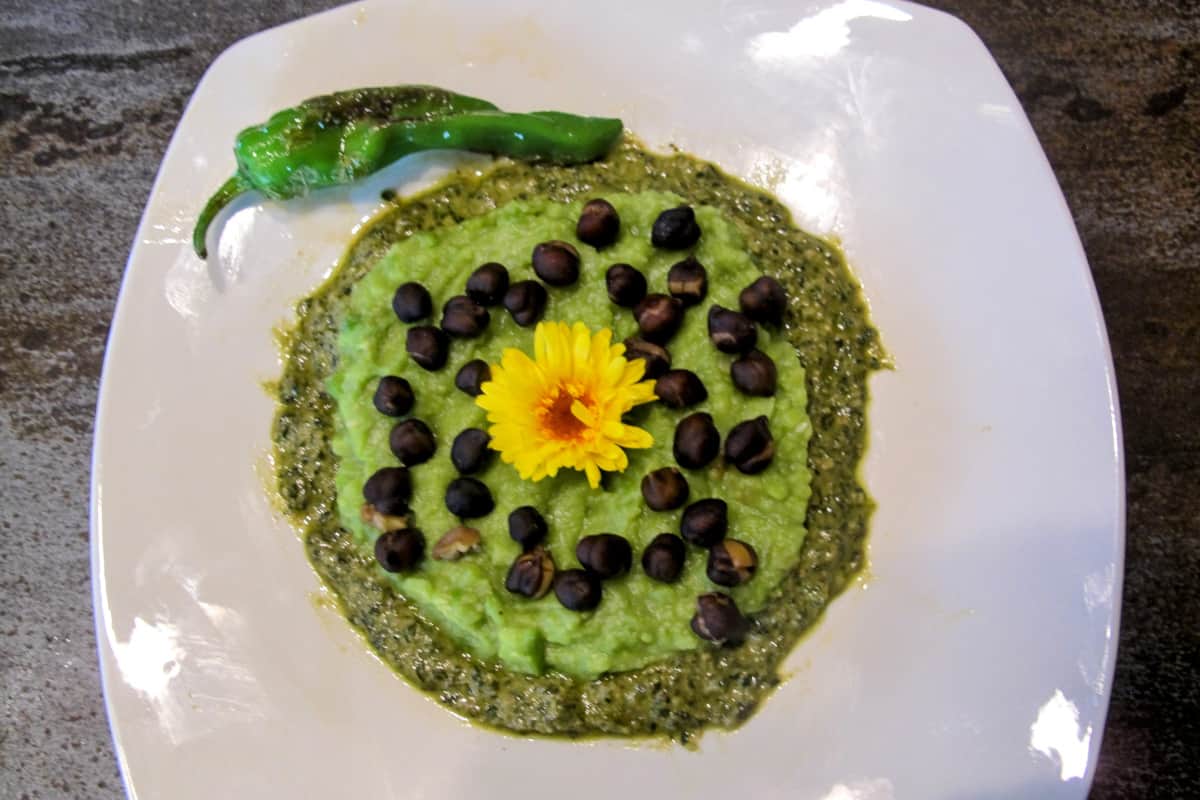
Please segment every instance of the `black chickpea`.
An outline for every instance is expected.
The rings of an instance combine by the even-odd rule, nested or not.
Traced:
[[[647,290],[647,282],[644,274],[631,265],[624,263],[617,263],[609,266],[605,276],[607,293],[611,301],[618,306],[629,308],[633,308],[645,297]]]
[[[632,563],[632,550],[630,544],[624,537],[609,532],[582,537],[578,542],[576,548],[576,557],[585,568],[602,579],[613,578],[628,571]]]
[[[441,329],[428,325],[411,327],[406,333],[406,349],[413,361],[426,370],[433,371],[440,369],[445,365],[449,351],[449,339]]]
[[[656,380],[654,391],[657,397],[668,407],[677,409],[692,406],[704,401],[708,395],[706,388],[700,378],[694,373],[688,370],[680,369],[673,369],[666,372]]]
[[[588,201],[583,208],[576,227],[576,236],[585,243],[599,249],[609,246],[617,239],[620,227],[620,219],[617,211],[607,200],[597,198]]]
[[[735,426],[726,437],[725,448],[725,459],[745,474],[757,474],[766,469],[773,459],[775,444],[765,416],[760,416],[754,419],[742,422]]]
[[[701,638],[719,644],[740,644],[748,633],[749,624],[738,608],[732,597],[719,591],[702,595],[697,598],[697,610],[691,621],[692,630]]]
[[[526,327],[534,325],[542,316],[548,297],[545,287],[537,281],[527,280],[513,283],[503,297],[503,305],[510,313],[513,319],[519,326]]]
[[[787,304],[786,292],[780,283],[773,278],[764,275],[741,291],[739,298],[739,305],[742,311],[754,321],[766,324],[781,325]]]
[[[480,533],[477,529],[462,525],[457,525],[449,530],[437,541],[432,549],[431,554],[435,560],[450,561],[455,561],[470,553],[479,549],[482,541]]]
[[[433,310],[431,297],[429,293],[421,284],[414,282],[408,282],[399,286],[393,296],[392,304],[393,310],[400,321],[407,323],[415,322],[430,316]]]
[[[501,302],[509,286],[509,275],[507,269],[501,264],[494,262],[488,262],[477,268],[468,278],[466,285],[466,294],[476,302],[485,306],[494,306]]]
[[[479,396],[482,392],[481,385],[491,379],[491,370],[487,362],[480,359],[474,359],[465,363],[459,370],[455,378],[455,386],[461,391],[472,397]]]
[[[450,481],[445,494],[445,504],[448,510],[454,515],[464,519],[481,517],[491,513],[494,507],[494,501],[490,491],[486,485],[477,479],[469,477],[460,477]]]
[[[679,470],[672,467],[664,467],[648,473],[644,476],[641,485],[642,494],[648,507],[656,511],[664,511],[678,508],[688,501],[689,489],[688,483]]]
[[[686,557],[686,548],[680,538],[670,533],[661,533],[655,537],[643,552],[641,563],[645,574],[651,579],[666,583],[671,583],[677,580],[682,572]]]
[[[725,587],[733,587],[748,582],[754,575],[757,568],[757,555],[753,548],[748,544],[739,540],[727,538],[711,546],[709,553],[706,574],[712,582]]]
[[[443,308],[441,327],[448,335],[460,338],[475,338],[481,335],[486,329],[490,321],[490,315],[486,308],[467,295],[459,295],[449,299]]]
[[[676,298],[662,294],[655,293],[647,295],[634,306],[633,313],[643,339],[661,345],[665,345],[678,330],[682,323],[684,313],[683,304]]]
[[[578,280],[580,268],[580,259],[578,251],[571,244],[561,241],[554,240],[540,243],[533,250],[531,260],[534,271],[541,280],[552,286],[569,286]]]
[[[685,307],[695,305],[701,302],[707,296],[707,272],[704,266],[694,257],[690,257],[673,265],[668,272],[667,280],[668,290],[671,295],[681,301]]]
[[[373,506],[380,512],[387,515],[398,515],[406,512],[411,494],[411,475],[405,467],[386,467],[378,470],[368,478],[363,487],[363,496],[365,501]]]
[[[766,397],[773,396],[777,389],[777,369],[773,360],[760,350],[752,350],[733,361],[730,368],[731,380],[737,389],[747,395]]]
[[[508,591],[532,599],[539,599],[548,592],[553,582],[555,573],[555,564],[550,554],[542,546],[537,546],[523,553],[515,559],[506,576],[505,586]]]
[[[489,448],[490,436],[486,431],[476,428],[467,428],[458,434],[452,443],[450,456],[452,463],[460,474],[467,475],[481,471],[490,460],[492,452]]]
[[[393,573],[408,571],[414,567],[424,555],[425,543],[423,534],[418,530],[411,527],[381,534],[375,541],[374,553],[377,560],[384,569]]]
[[[708,316],[708,333],[714,345],[722,352],[731,354],[744,353],[754,348],[757,342],[757,330],[753,321],[744,314],[714,304],[710,308]]]
[[[696,221],[694,210],[689,206],[683,205],[660,213],[653,224],[651,234],[651,242],[655,247],[674,250],[685,249],[695,244],[701,236],[701,229]]]
[[[683,418],[677,425],[674,432],[673,453],[678,465],[688,469],[699,469],[705,467],[720,453],[720,434],[710,413],[704,412],[696,412]]]
[[[390,432],[389,443],[391,451],[404,465],[409,467],[421,464],[429,460],[436,451],[436,441],[428,425],[420,419],[410,418],[395,425]]]
[[[521,546],[523,550],[528,550],[542,543],[548,533],[548,527],[546,521],[537,509],[531,506],[522,506],[511,512],[508,518],[508,529],[511,538]]]
[[[684,540],[699,547],[710,547],[719,542],[725,537],[728,527],[728,509],[726,501],[717,498],[707,498],[689,504],[681,517],[680,531]]]
[[[414,393],[408,381],[398,376],[388,375],[380,379],[373,397],[373,406],[382,414],[392,417],[399,417],[405,415],[412,409],[415,399]]]
[[[587,570],[579,569],[569,569],[557,573],[554,579],[553,586],[556,597],[565,608],[576,611],[588,611],[597,607],[602,599],[602,588],[600,578]]]

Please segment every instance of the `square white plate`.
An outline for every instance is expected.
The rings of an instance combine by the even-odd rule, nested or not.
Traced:
[[[1115,655],[1124,535],[1122,448],[1111,360],[1089,270],[1060,191],[1015,96],[978,38],[953,17],[897,1],[668,3],[604,6],[531,0],[501,3],[414,2],[350,6],[262,33],[233,46],[212,65],[189,104],[164,160],[129,259],[106,358],[94,450],[92,529],[95,604],[107,701],[120,763],[131,795],[149,798],[505,797],[820,798],[1083,798],[1095,767]],[[446,86],[519,110],[549,108],[620,117],[653,147],[675,144],[777,192],[805,227],[841,238],[898,368],[874,378],[865,478],[877,501],[868,575],[841,597],[788,661],[789,680],[740,731],[705,735],[699,754],[671,747],[527,740],[471,728],[395,677],[326,604],[294,532],[271,509],[267,463],[273,399],[260,387],[280,371],[273,331],[329,270],[386,185],[409,191],[444,168],[446,158],[414,158],[351,190],[288,204],[243,202],[225,217],[219,246],[206,264],[190,253],[190,227],[203,200],[233,169],[230,146],[237,130],[313,94],[362,85],[422,82]]]

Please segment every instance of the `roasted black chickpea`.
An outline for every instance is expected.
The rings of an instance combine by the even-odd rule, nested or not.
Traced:
[[[666,583],[671,583],[677,580],[682,572],[686,557],[686,547],[679,537],[670,533],[661,533],[655,537],[643,552],[641,561],[644,572],[651,579]]]
[[[508,529],[511,538],[521,546],[523,550],[528,550],[542,543],[548,533],[548,527],[546,521],[537,509],[531,506],[522,506],[511,512],[508,518]]]
[[[655,247],[674,250],[685,249],[695,244],[701,236],[701,229],[696,221],[694,210],[689,206],[683,205],[660,213],[653,224],[651,234],[651,242]]]
[[[380,534],[375,543],[374,554],[380,565],[389,572],[396,573],[410,570],[419,562],[424,553],[425,542],[423,534],[415,528],[407,528]]]
[[[469,477],[460,477],[450,481],[445,494],[445,503],[448,510],[453,514],[464,519],[482,517],[490,513],[494,507],[494,501],[490,491],[486,485],[477,479]]]
[[[756,322],[778,326],[782,323],[787,304],[786,292],[780,283],[774,278],[763,276],[742,290],[739,296],[739,305],[743,313]]]
[[[455,386],[461,391],[472,397],[478,397],[482,392],[481,385],[491,379],[491,370],[487,362],[480,359],[474,359],[465,363],[459,370],[455,378]]]
[[[609,267],[605,274],[607,294],[612,302],[620,307],[633,308],[645,297],[647,290],[647,282],[643,273],[627,263],[616,263]]]
[[[398,287],[393,297],[392,303],[393,311],[401,322],[410,323],[418,321],[431,315],[433,309],[431,295],[421,284],[414,282],[407,282]]]
[[[773,396],[777,389],[777,369],[773,360],[760,350],[752,350],[733,361],[730,368],[731,379],[735,387],[747,395],[764,397]]]
[[[558,573],[554,580],[553,586],[556,597],[565,608],[576,611],[587,611],[596,608],[602,599],[602,588],[600,578],[587,570],[577,569],[568,569]]]
[[[543,281],[552,286],[568,286],[578,281],[580,266],[579,252],[570,244],[562,241],[552,240],[535,245],[531,260],[535,274]]]
[[[657,397],[667,406],[676,409],[688,407],[704,401],[708,396],[707,390],[700,378],[693,372],[683,369],[672,369],[660,376],[656,381],[654,390]]]
[[[731,587],[740,585],[750,580],[755,574],[757,567],[757,554],[750,545],[740,540],[727,538],[711,546],[709,553],[706,574],[712,582],[722,586]]]
[[[671,295],[681,301],[685,307],[695,305],[701,302],[707,296],[707,272],[704,266],[694,257],[690,257],[673,265],[668,272],[667,280],[668,290]]]
[[[505,294],[503,301],[504,306],[510,313],[513,319],[519,326],[528,327],[536,323],[542,315],[548,298],[547,291],[541,283],[531,280],[514,282]]]
[[[647,295],[634,306],[633,313],[643,339],[661,345],[666,344],[678,330],[682,323],[684,314],[683,305],[678,299],[664,294],[653,293]]]
[[[652,510],[661,511],[670,510],[681,507],[688,500],[689,488],[687,481],[677,468],[664,467],[646,474],[641,483],[641,490],[645,501]]]
[[[684,540],[699,547],[710,547],[722,540],[725,536],[728,528],[728,509],[726,501],[717,498],[707,498],[689,504],[681,517],[680,530]]]
[[[552,585],[555,573],[555,564],[550,554],[539,545],[523,553],[515,559],[506,576],[505,586],[508,591],[532,599],[539,599],[547,593]]]
[[[436,560],[449,561],[458,560],[469,553],[479,549],[481,545],[481,536],[479,530],[467,526],[459,525],[452,528],[436,542],[431,552],[432,557]]]
[[[620,219],[617,211],[607,200],[597,198],[588,201],[583,208],[576,227],[576,235],[581,241],[598,249],[611,245],[618,237],[620,226]]]
[[[466,285],[466,294],[479,304],[486,306],[494,306],[501,302],[509,286],[509,273],[504,265],[494,262],[488,262],[477,268],[468,278]]]
[[[449,353],[449,341],[446,335],[441,329],[427,325],[411,327],[406,333],[406,349],[413,361],[426,370],[435,371],[442,368],[445,364]]]
[[[725,459],[745,474],[757,474],[766,469],[771,463],[775,450],[775,444],[765,416],[739,423],[727,435],[725,445]]]
[[[690,469],[699,469],[708,465],[720,453],[720,434],[710,413],[704,412],[696,412],[683,418],[677,425],[674,432],[673,453],[678,465]]]
[[[585,568],[602,579],[613,578],[628,571],[632,563],[632,550],[630,544],[624,537],[609,532],[581,537],[576,546],[576,557]]]
[[[467,295],[459,295],[449,299],[443,308],[441,327],[448,335],[460,338],[475,338],[481,335],[486,329],[490,321],[490,315],[486,308]]]
[[[708,331],[710,338],[719,351],[731,354],[743,353],[753,349],[757,342],[757,330],[752,320],[744,314],[714,304],[710,308],[708,316]]]
[[[365,503],[360,508],[359,520],[382,533],[405,529],[409,527],[410,519],[407,513],[391,514],[384,513],[371,503]]]
[[[378,470],[368,478],[363,487],[363,496],[366,502],[385,515],[398,515],[406,512],[411,494],[411,475],[405,467],[386,467]]]
[[[409,467],[421,464],[429,460],[436,451],[436,441],[428,425],[420,419],[410,418],[395,425],[390,432],[389,441],[390,448],[395,456],[404,464]]]
[[[398,376],[388,375],[380,379],[373,397],[373,406],[382,414],[392,417],[399,417],[405,415],[411,410],[415,400],[414,392],[408,381]]]
[[[749,624],[738,608],[732,597],[719,591],[702,595],[697,598],[697,611],[691,622],[691,627],[694,633],[701,638],[719,644],[740,644],[748,633]]]
[[[450,456],[452,463],[460,474],[467,475],[475,473],[482,470],[490,460],[492,453],[488,446],[490,442],[490,436],[486,431],[476,428],[467,428],[458,434],[452,443]]]

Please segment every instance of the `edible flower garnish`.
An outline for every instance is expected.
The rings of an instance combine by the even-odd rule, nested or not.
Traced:
[[[533,358],[517,348],[505,349],[499,365],[491,365],[491,380],[483,383],[476,403],[488,412],[492,448],[498,451],[503,461],[514,465],[522,479],[538,481],[565,467],[585,472],[591,488],[598,488],[602,471],[622,471],[629,465],[625,448],[648,448],[654,439],[646,430],[622,422],[623,415],[636,406],[655,401],[654,381],[644,380],[644,360],[624,358],[624,344],[612,344],[612,331],[604,327],[593,334],[584,323],[540,322],[535,329]]]

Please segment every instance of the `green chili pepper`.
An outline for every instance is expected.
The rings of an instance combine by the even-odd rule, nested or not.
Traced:
[[[193,246],[199,257],[206,257],[205,239],[208,227],[220,211],[242,193],[255,190],[275,200],[302,196],[314,189],[352,182],[375,172],[406,155],[425,150],[456,149],[565,164],[588,162],[605,154],[615,143],[623,130],[619,119],[578,116],[559,112],[506,113],[487,101],[426,86],[402,86],[353,90],[317,97],[273,115],[266,123],[243,130],[234,141],[238,172],[217,190],[199,215],[193,235]]]

